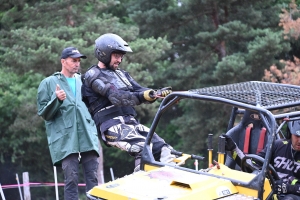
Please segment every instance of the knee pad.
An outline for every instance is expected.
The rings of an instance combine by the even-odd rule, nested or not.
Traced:
[[[171,154],[171,149],[172,147],[165,145],[164,145],[161,150],[160,161],[161,162],[169,163],[173,163],[173,160],[176,158],[175,155]]]

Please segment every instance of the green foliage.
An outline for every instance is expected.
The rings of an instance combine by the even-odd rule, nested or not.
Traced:
[[[113,174],[115,178],[119,178],[125,176],[123,175],[128,175],[132,173],[134,168],[134,157],[131,157],[127,152],[119,150],[120,149],[104,146],[106,145],[102,143],[103,151],[104,156],[105,154],[104,164],[105,168],[104,175],[105,182],[111,181],[112,179],[112,175],[110,172],[110,167],[113,171]]]
[[[76,46],[80,51],[88,56],[89,60],[82,67],[84,71],[91,65],[95,63],[93,48],[94,40],[102,34],[109,32],[120,34],[125,39],[130,41],[135,39],[138,31],[136,27],[130,27],[124,24],[118,23],[119,19],[108,14],[102,14],[98,16],[93,13],[87,13],[84,8],[99,12],[109,6],[116,4],[118,2],[110,1],[105,2],[98,1],[90,9],[92,1],[72,1],[72,5],[69,1],[52,1],[36,3],[32,6],[27,5],[19,9],[13,7],[8,11],[4,15],[0,22],[2,27],[1,32],[0,66],[14,67],[15,72],[22,74],[30,70],[41,73],[47,76],[60,69],[60,65],[59,60],[62,49],[68,46]],[[14,60],[15,64],[12,66],[11,60]],[[50,10],[58,10],[54,13]],[[116,26],[111,26],[112,23]]]
[[[36,104],[35,106],[36,89],[39,83],[42,79],[41,75],[28,72],[21,77],[4,69],[0,69],[0,75],[1,79],[0,83],[1,87],[0,100],[0,127],[1,133],[0,150],[1,162],[4,162],[3,158],[9,156],[12,162],[16,162],[19,158],[22,161],[28,159],[24,156],[26,147],[32,143],[36,143],[45,140],[44,135],[40,133],[43,122],[36,114]]]
[[[172,45],[163,37],[156,39],[152,37],[144,39],[138,38],[139,30],[129,19],[128,24],[119,22],[127,18],[120,19],[109,12],[103,12],[108,8],[112,9],[116,5],[120,5],[118,1],[106,0],[93,0],[79,1],[24,1],[16,3],[10,1],[4,2],[5,9],[0,8],[0,67],[1,71],[0,128],[1,132],[0,151],[1,162],[8,162],[15,166],[17,170],[28,171],[31,175],[31,179],[40,182],[52,182],[53,171],[46,139],[43,120],[37,116],[36,99],[37,88],[42,78],[61,70],[60,57],[62,49],[68,46],[75,46],[89,58],[81,61],[82,72],[98,61],[94,57],[94,41],[101,35],[108,32],[116,33],[128,41],[134,52],[133,54],[127,54],[121,67],[130,72],[141,85],[150,87],[154,84],[149,72],[156,72],[155,68],[159,66],[161,71],[160,58]],[[127,153],[111,148],[105,152],[104,160],[105,168],[104,173],[107,178],[109,174],[109,168],[112,167],[118,177],[131,173],[134,165],[133,158],[124,156]],[[146,123],[154,114],[159,104],[155,103],[141,106],[137,109],[140,114],[139,119]],[[44,194],[35,193],[35,198],[48,196],[48,191],[43,191]],[[58,176],[61,182],[62,176]]]
[[[214,77],[219,80],[220,85],[221,84],[226,84],[230,82],[234,83],[238,82],[245,81],[245,77],[237,76],[235,75],[239,73],[240,73],[247,76],[247,77],[251,76],[252,70],[251,72],[250,67],[246,66],[245,59],[242,54],[238,53],[237,54],[233,54],[225,57],[221,61],[217,63],[216,69],[213,74],[213,78]]]
[[[31,180],[47,181],[52,179],[52,166],[49,151],[47,148],[47,143],[43,120],[37,115],[36,100],[36,94],[39,83],[44,77],[31,71],[20,76],[4,68],[0,68],[0,132],[0,167],[6,162],[15,164],[16,172],[26,172],[24,171],[35,172],[30,175]],[[2,175],[2,183],[5,183],[5,178],[8,174]],[[45,197],[48,192],[43,190]],[[15,183],[12,179],[10,183]]]
[[[283,1],[276,3],[270,0],[262,2],[258,0],[250,1],[236,1],[232,0],[204,1],[197,0],[181,1],[180,6],[174,1],[150,1],[142,0],[137,2],[132,0],[127,9],[133,21],[137,23],[140,29],[141,38],[156,37],[167,37],[168,41],[172,42],[172,49],[166,51],[163,57],[166,71],[162,70],[159,75],[153,74],[155,84],[165,83],[172,86],[174,91],[178,91],[209,86],[245,81],[261,80],[265,68],[278,62],[277,58],[289,51],[289,42],[283,39],[282,30],[278,25]],[[226,131],[227,117],[219,119],[219,115],[229,116],[230,108],[221,108],[213,104],[199,104],[195,102],[181,104],[179,109],[183,111],[182,116],[166,116],[167,119],[176,118],[169,123],[177,127],[177,133],[183,141],[182,151],[193,152],[204,152],[205,140],[201,139],[211,132],[218,135]],[[171,129],[167,135],[171,134]]]

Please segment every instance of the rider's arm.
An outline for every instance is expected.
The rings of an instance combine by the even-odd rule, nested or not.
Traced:
[[[236,144],[232,139],[230,136],[224,134],[221,136],[225,137],[225,150],[229,152],[230,152],[232,157],[239,166],[241,166],[242,163],[241,162],[245,155],[242,150],[240,150]],[[251,169],[255,170],[259,167],[254,164],[250,159],[247,159],[245,163],[246,166],[251,168]]]
[[[155,93],[154,92],[154,90],[148,90],[140,92],[132,92],[128,91],[120,90],[112,83],[103,76],[99,75],[99,70],[93,69],[93,68],[86,72],[85,77],[85,82],[86,86],[92,88],[93,91],[103,96],[107,97],[112,104],[118,106],[135,106],[147,101],[153,101],[157,98],[153,96],[152,97],[151,92]]]
[[[243,152],[239,149],[235,142],[234,142],[230,136],[224,134],[221,136],[225,137],[225,150],[228,152],[230,152],[232,157],[236,162],[240,167],[241,165],[241,161],[244,157],[245,156]]]

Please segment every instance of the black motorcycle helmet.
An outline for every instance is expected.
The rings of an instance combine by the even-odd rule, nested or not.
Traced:
[[[109,33],[102,35],[98,38],[95,41],[95,57],[100,61],[104,63],[106,67],[109,67],[109,64],[111,60],[111,55],[114,51],[115,52],[126,54],[126,52],[132,52],[131,48],[129,46],[126,41],[125,41],[119,36],[115,34]]]

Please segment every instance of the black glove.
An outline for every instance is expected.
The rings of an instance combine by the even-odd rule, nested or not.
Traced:
[[[156,91],[157,95],[157,96],[164,97],[165,97],[171,93],[172,93],[172,87],[168,86],[170,87],[166,87],[159,89]]]
[[[288,193],[288,189],[290,185],[290,184],[285,183],[281,180],[276,180],[275,183],[275,190],[274,192],[279,195],[281,194],[285,194]]]
[[[282,194],[287,194],[285,193],[299,195],[300,191],[300,185],[296,183],[295,185],[292,185],[288,183],[285,183],[281,180],[276,180],[275,183],[275,190],[274,192],[279,195]]]
[[[237,145],[236,144],[232,139],[231,137],[225,134],[222,134],[223,137],[225,137],[225,150],[228,151],[234,151],[232,150],[236,149]]]
[[[155,101],[157,97],[156,96],[156,92],[154,90],[150,89],[151,90],[147,90],[143,92],[143,95],[144,99],[151,102],[151,101]]]

